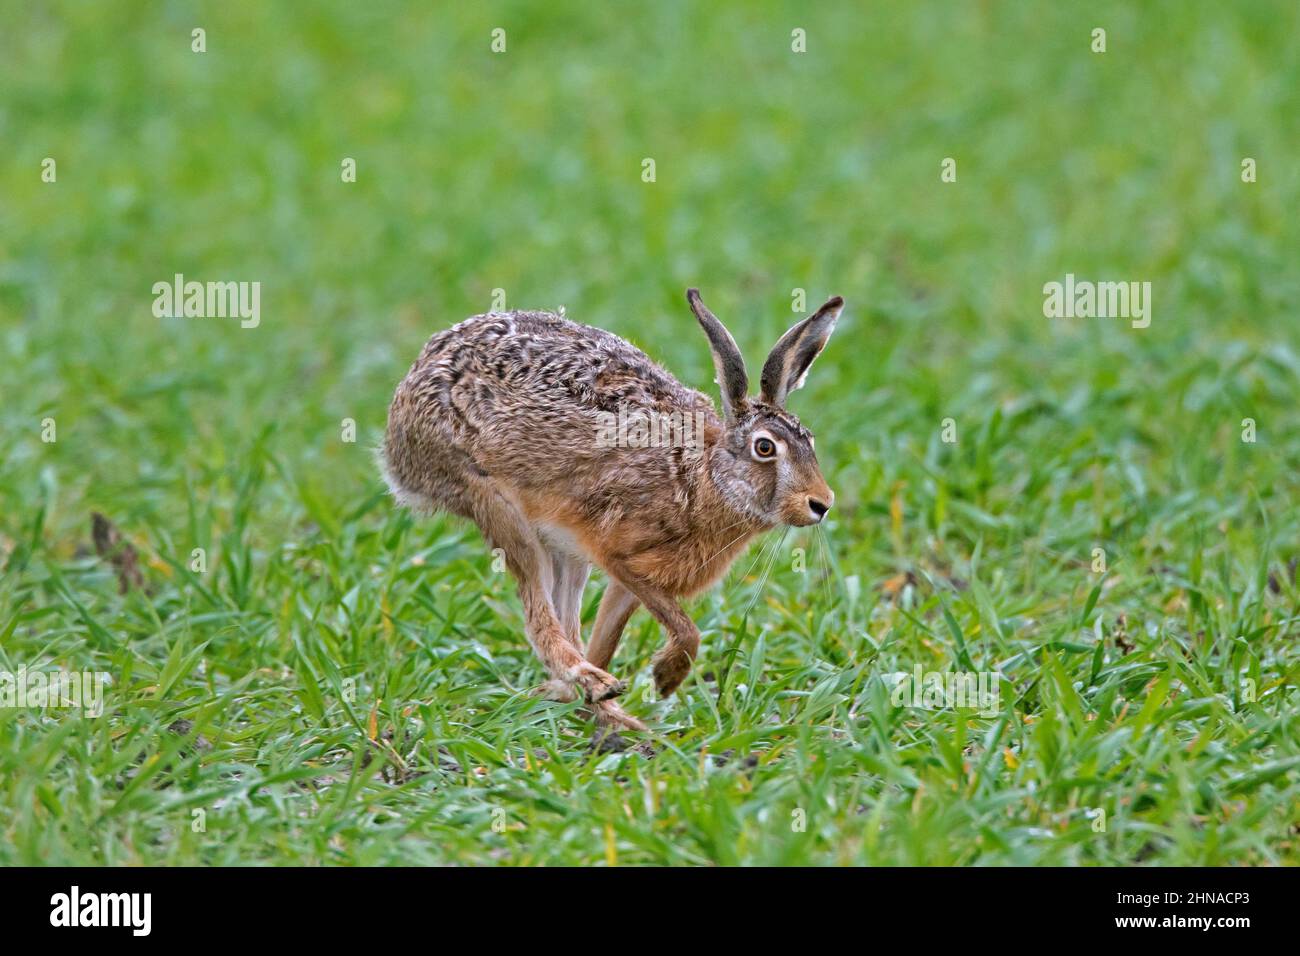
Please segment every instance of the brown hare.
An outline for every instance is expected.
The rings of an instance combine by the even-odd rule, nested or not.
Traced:
[[[627,686],[607,672],[623,629],[640,604],[661,624],[668,640],[652,661],[657,690],[666,697],[682,683],[699,648],[699,631],[677,602],[714,584],[755,535],[779,525],[805,526],[821,522],[834,498],[819,469],[810,432],[784,406],[831,335],[844,301],[835,296],[780,337],[763,366],[758,397],[749,397],[746,366],[733,338],[691,288],[686,297],[709,341],[723,404],[720,418],[707,396],[685,387],[633,345],[611,333],[544,312],[496,312],[475,316],[433,336],[399,385],[390,408],[382,455],[386,481],[400,503],[423,511],[445,510],[475,522],[517,580],[529,641],[551,677],[542,690],[555,699],[574,700],[579,692],[603,725],[645,729],[613,701]],[[609,576],[588,644],[581,642],[581,596],[593,563]]]

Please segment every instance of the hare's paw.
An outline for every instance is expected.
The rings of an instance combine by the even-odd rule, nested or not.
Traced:
[[[612,700],[606,700],[594,705],[593,712],[596,721],[599,727],[614,730],[620,729],[638,731],[643,731],[647,729],[644,723],[627,712],[616,702]]]
[[[626,682],[619,680],[600,668],[584,660],[569,670],[568,679],[582,690],[587,703],[597,703],[619,696],[627,690]]]
[[[552,679],[545,682],[531,691],[532,695],[542,697],[548,700],[567,703],[577,700],[578,696],[573,684],[567,681]]]
[[[668,697],[678,688],[690,671],[692,659],[685,651],[669,645],[657,653],[653,659],[653,672],[657,690],[662,697]]]

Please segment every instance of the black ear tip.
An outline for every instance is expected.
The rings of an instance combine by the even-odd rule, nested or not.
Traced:
[[[699,290],[696,288],[687,288],[686,295],[688,302],[693,302],[699,300],[700,296]]]
[[[841,296],[835,295],[830,298],[826,303],[825,308],[842,308],[844,304],[844,300]]]

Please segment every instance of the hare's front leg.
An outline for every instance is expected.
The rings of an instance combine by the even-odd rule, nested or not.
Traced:
[[[600,668],[608,668],[629,619],[640,603],[636,597],[616,579],[611,578],[601,600],[586,653],[589,662]],[[613,699],[597,704],[593,716],[602,727],[617,729],[646,730],[645,725],[638,719],[627,713]]]
[[[636,596],[617,580],[611,578],[601,600],[586,652],[587,660],[599,667],[608,669],[627,623],[640,603]]]
[[[579,641],[570,639],[557,615],[552,600],[555,577],[550,555],[534,530],[514,503],[484,478],[469,482],[466,495],[472,515],[490,542],[503,550],[508,569],[516,579],[523,608],[528,639],[553,680],[580,688],[586,701],[594,703],[618,696],[626,690],[626,684],[584,659]]]
[[[671,695],[685,679],[698,652],[700,640],[699,632],[693,621],[681,608],[674,597],[632,571],[619,561],[606,569],[619,583],[647,608],[665,630],[667,639],[665,645],[653,658],[653,671],[658,692],[664,697]]]

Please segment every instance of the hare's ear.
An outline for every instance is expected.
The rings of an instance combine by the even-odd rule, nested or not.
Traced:
[[[761,399],[778,407],[783,407],[789,393],[803,386],[808,370],[827,343],[843,306],[843,298],[836,296],[830,299],[813,314],[790,328],[774,346],[765,363],[761,375]]]
[[[731,334],[703,303],[697,289],[687,289],[687,300],[709,340],[715,369],[716,381],[720,388],[724,415],[729,420],[733,420],[746,397],[748,389],[748,380],[743,358]]]

